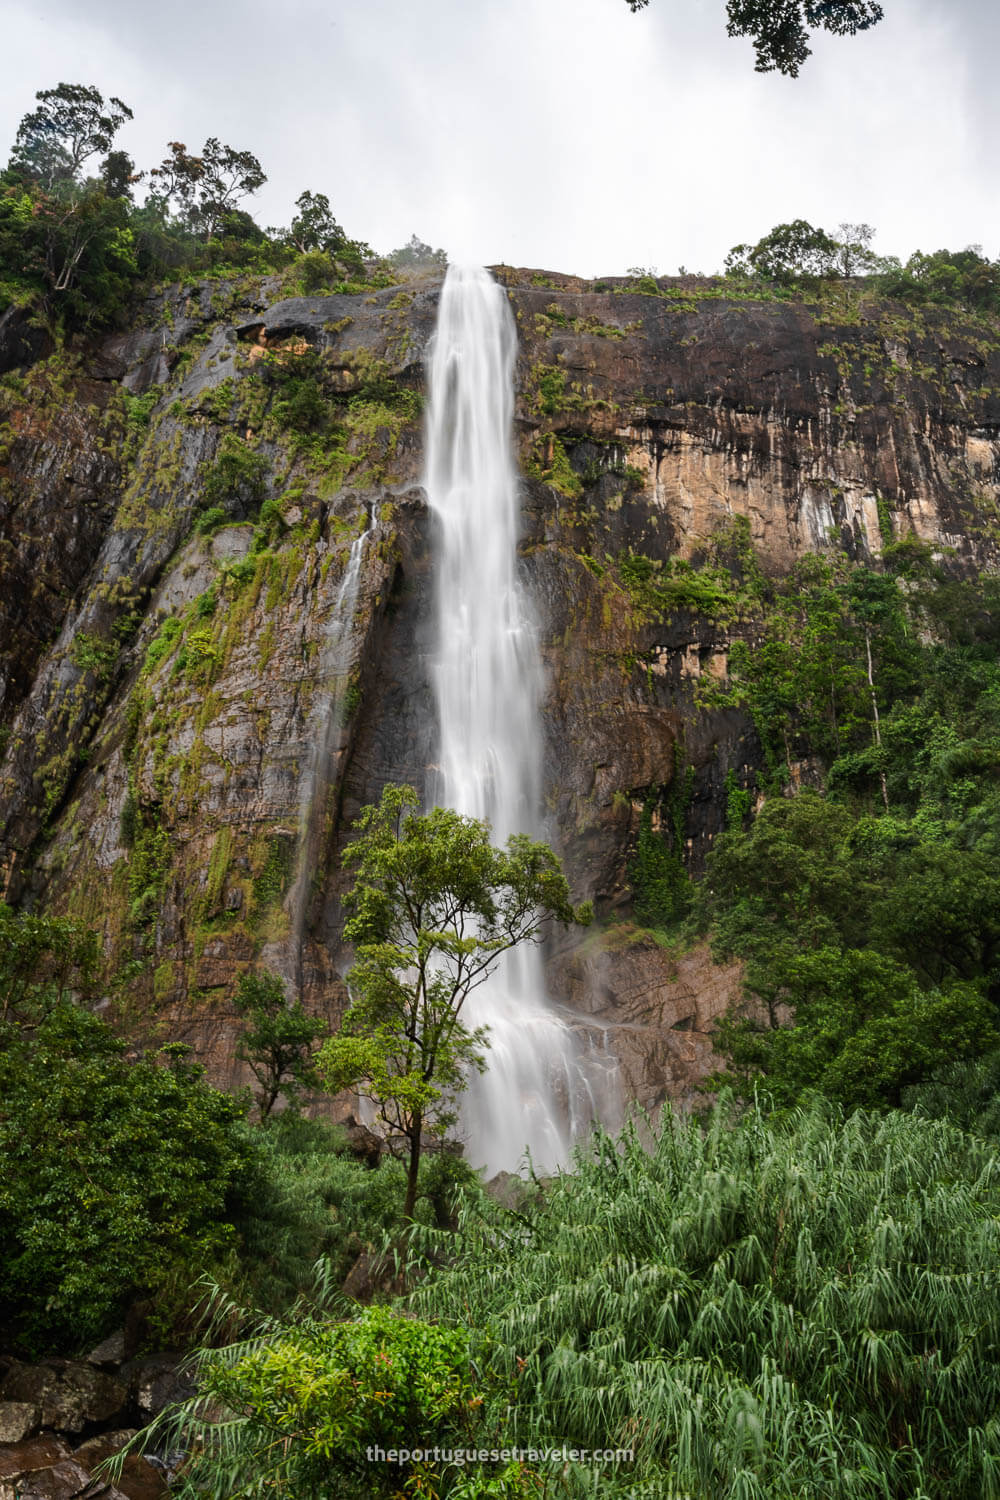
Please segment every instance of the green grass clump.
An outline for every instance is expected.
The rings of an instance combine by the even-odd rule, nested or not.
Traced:
[[[460,1254],[418,1287],[412,1301],[418,1314],[488,1331],[499,1374],[517,1382],[515,1399],[504,1396],[508,1442],[636,1449],[635,1465],[600,1478],[601,1495],[682,1494],[752,1500],[975,1500],[1000,1494],[996,1414],[1000,1400],[1000,1280],[1000,1170],[993,1150],[951,1126],[903,1114],[842,1116],[825,1104],[770,1122],[756,1106],[738,1120],[724,1104],[705,1123],[667,1113],[651,1151],[630,1128],[617,1143],[599,1135],[589,1155],[513,1213],[483,1202],[470,1203],[459,1225]],[[594,1471],[581,1471],[566,1493],[593,1494]],[[423,1238],[433,1257],[444,1247],[433,1234]]]

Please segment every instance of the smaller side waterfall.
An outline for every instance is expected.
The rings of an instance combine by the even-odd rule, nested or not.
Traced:
[[[311,879],[319,861],[324,830],[326,797],[333,780],[345,722],[352,668],[356,665],[351,648],[353,626],[365,548],[377,524],[373,506],[368,515],[365,530],[354,539],[332,607],[327,633],[318,666],[318,677],[326,686],[313,713],[310,758],[300,786],[300,826],[295,869],[288,905],[290,920],[288,951],[297,990],[302,988],[302,945]]]

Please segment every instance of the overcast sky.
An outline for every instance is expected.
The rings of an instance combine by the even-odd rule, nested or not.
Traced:
[[[163,0],[0,0],[6,63],[0,110],[0,140],[4,156],[36,90],[64,81],[87,83],[125,99],[137,117],[119,139],[144,168],[157,163],[170,139],[196,150],[208,134],[258,154],[270,182],[248,206],[263,224],[286,224],[301,190],[325,191],[343,228],[386,253],[416,233],[456,257],[598,275],[638,265],[713,271],[736,241],[757,239],[776,223],[801,216],[832,230],[843,220],[872,222],[882,254],[980,243],[991,257],[1000,254],[998,171],[1000,8],[995,0],[884,0],[888,19],[866,36],[819,39],[798,80],[754,73],[751,43],[726,38],[723,0],[656,0],[634,17],[623,0]]]

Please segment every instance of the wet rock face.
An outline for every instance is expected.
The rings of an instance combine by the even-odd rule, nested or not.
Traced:
[[[10,735],[0,776],[1,869],[8,894],[74,913],[100,928],[109,953],[143,960],[141,1041],[161,1030],[193,1044],[218,1083],[241,1083],[232,995],[240,972],[256,961],[277,968],[332,1025],[344,1006],[340,857],[354,817],[391,780],[429,786],[436,752],[432,692],[434,534],[421,486],[423,362],[440,294],[434,279],[356,296],[296,297],[275,277],[241,285],[211,284],[149,300],[135,326],[67,359],[18,344],[16,382],[3,385],[0,444],[0,719]],[[912,532],[954,552],[954,565],[996,566],[1000,468],[1000,345],[958,314],[915,315],[846,293],[821,305],[723,301],[706,282],[661,283],[659,296],[503,268],[519,333],[516,439],[525,480],[522,566],[536,606],[547,684],[543,713],[547,826],[579,897],[593,897],[600,918],[631,916],[629,868],[645,804],[661,806],[683,774],[685,859],[696,872],[724,822],[726,773],[747,784],[762,758],[752,725],[735,710],[704,707],[704,683],[724,680],[734,627],[691,611],[640,609],[619,582],[620,557],[703,560],[720,530],[742,519],[766,569],[780,574],[806,551],[832,547],[875,560],[888,541]],[[701,953],[679,961],[642,938],[614,947],[553,947],[552,990],[577,1012],[616,1028],[628,1087],[648,1105],[685,1090],[709,1065],[711,1020],[737,981]]]

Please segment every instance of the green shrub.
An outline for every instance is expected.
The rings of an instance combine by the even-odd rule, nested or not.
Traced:
[[[312,250],[303,255],[297,263],[296,269],[300,272],[302,290],[308,296],[332,285],[337,279],[336,269],[330,256],[321,250]]]
[[[431,1495],[450,1493],[435,1486],[445,1465],[417,1461],[397,1465],[369,1457],[369,1451],[474,1446],[482,1403],[481,1385],[469,1361],[469,1334],[398,1314],[385,1307],[369,1307],[352,1321],[330,1323],[309,1319],[268,1329],[263,1337],[223,1350],[203,1350],[197,1365],[200,1397],[179,1412],[169,1413],[144,1435],[145,1443],[180,1445],[193,1454],[185,1475],[191,1493],[213,1500],[264,1492],[293,1496],[298,1500],[359,1500],[399,1494],[403,1482],[408,1493]],[[516,1495],[530,1492],[512,1486],[503,1490],[452,1488],[451,1493]],[[216,1403],[227,1415],[221,1423],[203,1416],[205,1401]],[[451,1480],[459,1479],[461,1467],[454,1467]]]
[[[147,648],[145,657],[144,668],[147,672],[152,670],[170,653],[183,631],[183,625],[180,619],[175,617],[168,617],[161,625],[159,630]]]
[[[692,885],[684,864],[686,818],[694,775],[693,767],[688,767],[667,790],[661,805],[661,827],[658,831],[653,828],[654,795],[648,796],[644,802],[635,853],[628,867],[635,918],[643,926],[654,929],[670,929],[688,913],[692,897]]]
[[[0,1320],[9,1343],[32,1354],[55,1345],[69,1352],[86,1347],[121,1322],[128,1303],[139,1297],[162,1299],[169,1287],[171,1305],[158,1308],[163,1323],[186,1312],[195,1298],[189,1288],[206,1269],[222,1271],[237,1242],[228,1212],[236,1184],[247,1169],[252,1149],[238,1127],[245,1103],[207,1087],[195,1067],[174,1056],[126,1061],[124,1046],[101,1019],[63,1001],[31,1033],[7,1025],[0,1033],[0,1301]]]
[[[202,491],[202,502],[208,509],[219,507],[228,515],[243,514],[255,511],[263,498],[268,467],[266,458],[252,450],[239,438],[231,433],[226,433],[221,442],[214,462],[205,475]]]
[[[195,522],[195,532],[199,534],[208,534],[225,524],[228,519],[227,511],[221,506],[213,505],[198,516]]]

